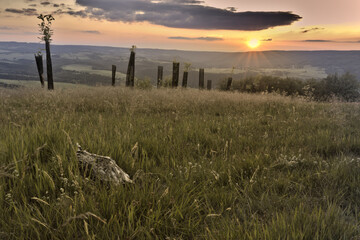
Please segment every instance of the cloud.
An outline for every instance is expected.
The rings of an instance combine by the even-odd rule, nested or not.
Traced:
[[[94,30],[86,30],[82,31],[79,31],[83,33],[94,34],[102,34],[98,31]]]
[[[309,33],[307,32],[316,31],[323,30],[326,28],[313,27],[315,28],[303,28],[301,29],[305,29],[300,32],[302,33]]]
[[[0,26],[0,30],[15,30],[15,28],[4,26]]]
[[[312,40],[304,40],[301,42],[306,42],[321,43],[360,43],[360,40],[347,40],[343,41],[335,40],[325,40],[319,39],[316,39]]]
[[[76,11],[70,10],[68,11],[62,12],[72,16],[86,17],[88,16],[86,12],[82,10]]]
[[[224,40],[223,38],[213,37],[194,37],[196,38],[188,37],[176,36],[174,37],[168,37],[168,39],[179,40],[194,40],[211,41],[220,41]]]
[[[50,5],[51,3],[47,1],[45,2],[41,2],[40,4],[44,6]]]
[[[266,39],[262,39],[261,41],[266,42],[271,42],[273,40],[270,38]]]
[[[37,12],[38,11],[34,8],[26,8],[20,9],[8,8],[4,10],[7,12],[18,14],[20,14],[28,16],[34,16],[38,15]]]
[[[109,21],[134,22],[148,22],[158,25],[175,28],[200,29],[209,29],[238,30],[249,31],[262,30],[279,26],[289,25],[301,19],[301,17],[291,12],[234,12],[228,9],[223,9],[201,5],[202,1],[190,0],[164,0],[160,1],[138,0],[76,0],[76,3],[86,7],[87,16],[101,20],[105,19]]]
[[[305,40],[302,42],[314,42],[323,43],[332,42],[336,42],[332,40],[328,40],[316,39],[308,39],[310,40]]]
[[[29,4],[29,7],[36,7],[38,5],[36,4]]]
[[[60,5],[58,4],[53,4],[53,7],[60,7]]]

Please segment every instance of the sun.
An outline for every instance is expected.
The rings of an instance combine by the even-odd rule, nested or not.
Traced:
[[[253,49],[259,47],[260,43],[260,41],[256,39],[252,39],[247,42],[248,47],[252,48]]]

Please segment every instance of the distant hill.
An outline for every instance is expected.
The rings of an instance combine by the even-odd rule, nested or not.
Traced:
[[[138,48],[136,52],[136,77],[141,79],[148,78],[155,84],[158,64],[164,66],[164,76],[170,78],[174,59],[182,64],[187,62],[192,64],[192,70],[189,75],[189,85],[197,87],[198,68],[205,68],[206,79],[212,79],[216,84],[233,72],[234,79],[250,75],[266,74],[284,77],[311,78],[322,78],[328,74],[349,72],[355,75],[360,79],[360,51],[276,51],[254,52],[205,52],[155,49],[144,49]],[[106,85],[110,84],[111,68],[112,63],[118,66],[118,83],[123,84],[129,56],[129,48],[90,46],[60,45],[52,45],[52,52],[55,81],[75,83],[83,83],[91,85],[100,84]],[[29,80],[38,80],[34,57],[34,53],[44,48],[42,44],[34,43],[6,42],[0,42],[0,79]]]

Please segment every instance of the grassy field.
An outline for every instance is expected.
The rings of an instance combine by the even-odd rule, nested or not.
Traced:
[[[160,90],[142,91],[122,88],[89,87],[72,89],[62,89],[51,92],[31,89],[9,90],[0,90],[0,239],[360,239],[360,103],[318,103],[272,95],[251,95],[213,91],[181,90]],[[79,171],[75,151],[76,141],[89,152],[112,157],[135,181],[134,185],[112,186],[83,177]]]
[[[270,76],[285,77],[301,79],[305,80],[310,79],[319,79],[326,78],[328,75],[323,68],[315,67],[307,65],[301,68],[263,68],[233,68],[235,69],[229,68],[206,68],[205,71],[206,73],[229,74],[229,75],[236,74],[247,74],[250,72],[253,74]]]
[[[111,78],[112,74],[111,69],[109,70],[97,70],[93,69],[90,65],[84,65],[74,64],[72,65],[68,65],[62,66],[62,68],[63,70],[80,72],[85,72],[90,74],[94,74]],[[124,73],[118,72],[116,74],[116,79],[125,78],[126,76]]]
[[[16,80],[0,79],[0,83],[8,84],[12,85],[16,85],[24,88],[31,89],[34,91],[38,91],[40,86],[41,86],[40,81],[20,80]],[[79,84],[75,84],[59,82],[55,82],[55,85],[56,89],[60,89],[61,90],[66,89],[70,89],[87,88],[87,85]],[[47,82],[45,82],[45,84],[44,88],[47,89]]]

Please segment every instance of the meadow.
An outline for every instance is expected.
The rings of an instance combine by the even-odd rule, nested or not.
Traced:
[[[0,239],[360,239],[360,103],[325,102],[319,103],[300,98],[275,95],[174,89],[142,90],[119,87],[59,88],[50,92],[43,89],[26,88],[13,90],[7,89],[0,90]],[[134,184],[114,186],[83,176],[78,167],[76,152],[76,142],[89,152],[109,156],[132,177]]]

